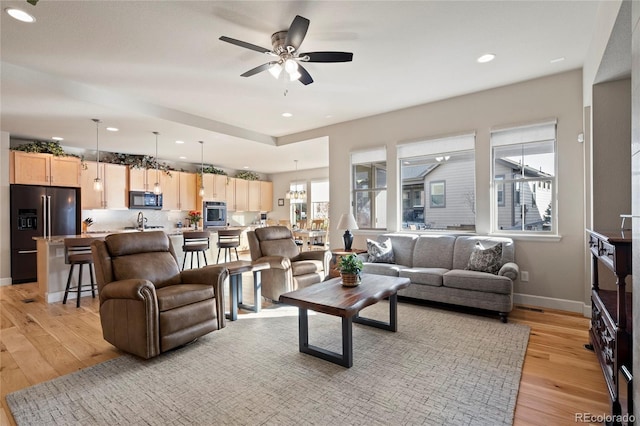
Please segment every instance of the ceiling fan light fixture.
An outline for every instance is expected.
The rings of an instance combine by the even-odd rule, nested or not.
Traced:
[[[269,71],[274,78],[278,79],[283,69],[281,65],[280,64],[276,64],[269,68]]]
[[[284,64],[284,67],[286,71],[290,74],[297,72],[298,68],[298,63],[295,61],[291,59],[287,59]]]
[[[5,12],[10,16],[15,19],[22,22],[28,23],[32,23],[36,21],[35,17],[28,13],[20,9],[14,8],[5,8]]]
[[[294,81],[300,79],[301,75],[301,73],[296,70],[295,72],[289,73],[289,75],[290,81]]]

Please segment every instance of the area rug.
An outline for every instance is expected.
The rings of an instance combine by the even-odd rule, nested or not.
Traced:
[[[7,402],[18,425],[400,425],[511,425],[530,328],[518,324],[504,324],[495,319],[402,303],[398,307],[399,331],[395,333],[354,323],[354,363],[352,368],[345,368],[299,352],[297,309],[282,305],[226,323],[227,327],[201,338],[197,342],[147,361],[126,355],[8,395]],[[340,319],[322,314],[310,315],[310,344],[340,351]],[[380,319],[388,319],[388,303],[382,302],[363,310],[361,315]]]

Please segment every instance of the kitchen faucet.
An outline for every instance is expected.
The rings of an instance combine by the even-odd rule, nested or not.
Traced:
[[[144,230],[144,227],[145,219],[142,211],[141,211],[138,213],[137,220],[138,229],[140,230]]]

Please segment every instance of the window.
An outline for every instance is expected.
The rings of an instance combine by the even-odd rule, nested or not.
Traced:
[[[386,150],[382,148],[372,150],[354,153],[351,156],[353,191],[353,212],[360,229],[386,229],[387,189],[386,162]]]
[[[311,219],[327,219],[329,216],[329,181],[311,181]]]
[[[398,145],[398,154],[401,174],[402,214],[402,229],[467,230],[475,231],[475,134],[464,134],[460,135]]]
[[[534,125],[493,131],[491,137],[493,157],[492,167],[494,172],[492,209],[493,227],[495,231],[546,233],[556,232],[555,203],[556,171],[556,121]]]
[[[446,202],[445,181],[434,181],[430,183],[430,208],[446,208]]]
[[[289,198],[290,206],[290,218],[291,224],[295,224],[301,221],[307,220],[307,197],[295,198]],[[290,184],[290,191],[293,192],[297,191],[300,192],[304,190],[306,193],[306,183],[302,184]]]

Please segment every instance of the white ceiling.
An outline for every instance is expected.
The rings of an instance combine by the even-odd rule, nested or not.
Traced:
[[[277,137],[385,112],[582,67],[593,30],[598,1],[312,1],[66,1],[42,0],[34,7],[24,1],[1,1],[2,7],[19,7],[37,17],[33,25],[19,22],[1,13],[1,129],[18,138],[49,140],[54,136],[65,137],[62,146],[95,148],[95,117],[121,130],[116,133],[100,131],[100,149],[108,151],[154,155],[156,130],[160,132],[159,158],[178,162],[181,154],[190,162],[200,163],[200,140],[204,140],[205,162],[234,169],[248,168],[265,174],[293,170],[297,158],[299,170],[328,166],[328,139],[277,146]],[[308,86],[275,80],[267,71],[245,79],[240,74],[270,60],[268,56],[217,40],[221,34],[271,49],[270,34],[288,28],[296,13],[312,21],[301,51],[336,50],[354,52],[353,63],[310,63],[305,66],[316,82]],[[498,55],[493,62],[478,65],[476,58],[487,51]],[[293,118],[282,118],[282,112],[292,112]],[[549,63],[560,56],[566,60]]]

